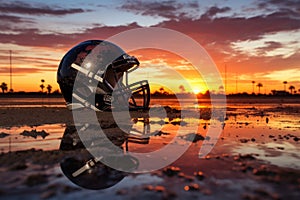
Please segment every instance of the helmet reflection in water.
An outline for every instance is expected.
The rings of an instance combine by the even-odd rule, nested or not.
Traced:
[[[100,161],[103,159],[110,159],[111,162],[121,162],[127,166],[125,167],[134,169],[138,167],[139,163],[137,159],[129,155],[118,156],[112,154],[104,158],[102,157],[93,157],[83,144],[80,138],[74,125],[67,125],[60,146],[60,151],[64,153],[64,158],[60,163],[61,168],[66,177],[71,181],[77,185],[84,188],[96,190],[108,188],[113,186],[121,181],[128,173],[126,173],[121,170],[117,170],[107,166]],[[128,141],[132,142],[126,134],[114,127],[113,129],[114,134],[107,134],[107,136],[117,147],[123,148],[122,145],[126,145],[126,150],[128,150]],[[91,139],[91,148],[102,148],[99,150],[105,151],[109,151],[109,147],[107,149],[105,144],[100,145],[98,144],[104,141],[99,138],[97,140]],[[136,142],[140,143],[144,140],[144,144],[148,144],[149,138],[139,138]],[[109,132],[109,129],[106,130]]]
[[[100,111],[110,110],[113,105],[126,106],[131,110],[135,110],[139,109],[148,110],[150,99],[150,91],[148,81],[144,80],[132,83],[129,83],[129,74],[139,67],[139,61],[134,57],[129,55],[116,45],[107,41],[99,40],[90,40],[81,43],[69,50],[62,59],[59,66],[57,74],[57,81],[67,105],[70,110],[85,107],[89,107],[95,110]]]

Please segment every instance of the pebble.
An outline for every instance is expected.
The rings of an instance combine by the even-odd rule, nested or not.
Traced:
[[[164,169],[163,168],[163,173],[168,176],[173,176],[178,175],[181,170],[179,167],[171,166],[168,167]]]
[[[250,140],[248,139],[240,139],[240,142],[242,143],[246,143]]]
[[[261,176],[275,176],[276,174],[277,173],[273,171],[268,168],[264,165],[262,165],[258,168],[252,170],[254,171],[252,171],[254,175]]]
[[[190,133],[192,134],[187,134],[185,137],[186,140],[190,141],[195,143],[201,140],[204,140],[205,139],[202,135],[198,134]]]
[[[212,158],[210,157],[212,156],[209,155],[205,156],[206,161],[207,160],[210,160]]]
[[[156,186],[148,185],[144,187],[144,190],[157,192],[162,193],[163,193],[167,190],[166,189],[164,186],[158,185]]]
[[[154,189],[154,191],[159,192],[164,192],[166,190],[164,186],[155,186]]]
[[[187,191],[199,191],[200,190],[200,186],[198,185],[199,184],[194,183],[184,186],[184,190]]]
[[[251,154],[247,154],[243,155],[239,155],[239,158],[242,159],[251,160],[255,160],[256,158]]]
[[[146,185],[145,187],[144,185],[144,190],[151,191],[155,190],[154,189],[154,186],[150,185]]]
[[[0,133],[0,138],[4,138],[8,136],[9,135],[11,135],[3,132]]]
[[[194,174],[199,180],[203,180],[205,177],[203,172],[201,171],[197,171],[199,172],[195,172]]]

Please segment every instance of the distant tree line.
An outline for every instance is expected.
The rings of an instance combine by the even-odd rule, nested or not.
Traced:
[[[286,86],[288,82],[283,80],[284,90],[271,90],[271,92],[269,95],[279,96],[290,95],[294,95],[298,94],[298,91],[300,96],[300,87],[298,90],[294,87],[296,86],[290,85],[288,88],[289,92],[286,91]],[[170,93],[166,91],[164,87],[160,87],[159,89],[151,93],[151,96],[156,97],[175,97],[175,94]],[[52,92],[52,86],[48,83],[46,87],[45,84],[45,80],[41,78],[41,83],[39,87],[41,88],[41,93],[44,93],[44,89],[46,89],[46,93],[49,94],[53,93],[54,94],[58,94],[60,93],[59,89]],[[224,91],[221,89],[224,87],[219,87],[220,91],[221,92],[217,93],[213,91],[207,91],[204,93],[195,94],[199,97],[208,97],[211,95],[224,95]],[[250,95],[255,95],[255,86],[259,89],[257,95],[261,95],[261,88],[265,87],[264,86],[261,82],[259,82],[255,85],[255,81],[251,81],[252,85],[252,94]],[[190,93],[185,91],[184,87],[182,85],[178,87],[181,91],[182,92],[178,94],[180,95],[185,96],[190,96],[195,95],[194,93]],[[8,92],[8,87],[7,83],[3,82],[2,82],[0,86],[2,93]],[[249,95],[248,93],[244,92],[242,93],[238,93],[234,95],[237,95],[241,94],[245,95]],[[26,92],[21,92],[24,93]],[[235,94],[230,94],[233,95]]]

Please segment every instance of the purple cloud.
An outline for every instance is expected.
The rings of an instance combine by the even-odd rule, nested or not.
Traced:
[[[227,7],[225,7],[221,8],[213,6],[214,7],[209,8],[206,13],[202,15],[202,18],[211,18],[215,16],[216,14],[221,13],[227,12],[231,10],[231,8]]]
[[[189,14],[187,10],[191,10],[192,9],[197,11],[199,8],[198,2],[191,2],[179,3],[174,0],[161,1],[149,2],[151,1],[130,0],[125,3],[121,6],[119,8],[126,11],[147,16],[157,16],[164,17],[169,19],[173,19],[179,17],[186,16]],[[188,9],[186,10],[183,9]]]
[[[55,8],[45,5],[31,5],[31,4],[20,1],[12,1],[14,2],[9,2],[1,3],[0,6],[0,12],[3,13],[16,13],[20,14],[39,15],[65,15],[70,14],[81,13],[85,12],[83,9],[79,8],[68,8],[70,9]]]

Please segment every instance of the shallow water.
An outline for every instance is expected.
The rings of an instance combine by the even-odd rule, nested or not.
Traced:
[[[299,168],[300,159],[297,153],[300,149],[300,142],[296,139],[300,137],[300,117],[298,112],[300,104],[293,104],[293,108],[288,104],[273,104],[259,103],[250,105],[243,103],[239,104],[235,102],[227,106],[227,117],[225,121],[223,130],[218,139],[218,143],[214,147],[212,152],[221,150],[223,153],[244,154],[250,153],[257,154],[258,158],[279,166]],[[142,118],[137,120],[133,125],[130,134],[139,137],[148,138],[147,144],[132,143],[128,145],[129,151],[136,152],[149,152],[160,149],[172,141],[178,132],[179,127],[181,128],[180,135],[183,136],[181,143],[185,145],[187,136],[192,133],[196,133],[205,137],[212,121],[208,120],[191,118],[192,119],[181,119],[177,118],[173,119],[153,117],[146,122]],[[66,128],[66,124],[44,124],[46,125],[32,127],[24,126],[16,127],[0,128],[0,133],[3,133],[0,139],[0,150],[4,152],[30,149],[32,148],[46,150],[55,150],[59,149],[60,142]],[[44,130],[48,134],[44,139],[40,136],[34,137],[20,135],[24,130],[31,131],[33,130],[40,131]],[[174,100],[169,100],[162,103],[158,100],[154,100],[153,104],[170,104]],[[201,146],[203,141],[200,140],[196,151],[198,152]],[[211,140],[212,146],[215,141]],[[160,130],[163,134],[159,135]],[[180,122],[183,122],[180,127]],[[199,126],[197,130],[196,126]]]
[[[31,98],[23,97],[21,98],[2,98],[0,99],[0,103],[1,107],[5,108],[14,107],[37,107],[65,107],[65,102],[63,98],[49,98],[45,97],[41,98]]]
[[[300,148],[300,121],[299,110],[300,104],[280,104],[276,103],[270,104],[261,103],[256,104],[234,103],[228,105],[227,114],[222,131],[218,138],[206,137],[209,129],[214,124],[208,119],[184,118],[161,118],[153,116],[148,119],[142,118],[133,119],[130,135],[144,139],[137,141],[122,142],[121,147],[135,153],[150,153],[168,145],[173,145],[173,140],[178,133],[178,129],[181,128],[180,136],[175,144],[186,145],[192,140],[191,133],[196,133],[204,137],[193,142],[185,153],[177,160],[169,165],[178,167],[182,173],[182,177],[176,176],[167,176],[161,171],[143,174],[134,174],[127,175],[119,182],[106,189],[98,190],[85,190],[70,181],[66,176],[62,176],[63,172],[58,162],[54,167],[47,169],[43,166],[31,165],[25,169],[17,171],[9,170],[3,172],[1,176],[5,181],[0,184],[1,190],[7,192],[7,196],[1,196],[17,199],[21,197],[31,199],[40,199],[45,196],[64,199],[93,199],[97,198],[110,199],[130,199],[138,197],[142,199],[164,198],[168,191],[176,191],[178,198],[193,199],[197,198],[206,199],[241,199],[243,195],[251,192],[257,195],[256,191],[260,192],[257,199],[277,199],[271,195],[278,193],[295,196],[299,195],[299,191],[293,183],[282,182],[284,175],[277,174],[281,181],[272,185],[271,181],[263,182],[252,174],[251,166],[256,170],[261,163],[285,169],[294,170],[300,170],[300,158],[299,154]],[[25,150],[33,148],[47,150],[59,150],[62,138],[67,131],[68,126],[64,124],[46,124],[41,126],[0,127],[0,133],[5,133],[10,135],[0,137],[0,148],[2,152]],[[33,187],[24,186],[25,179],[32,174],[47,174],[48,183]],[[39,135],[35,137],[19,135],[25,130],[30,131],[35,130],[39,132],[43,130],[49,134],[44,138]],[[199,155],[199,150],[204,145],[213,145],[212,151],[204,158]],[[196,183],[200,185],[201,190],[189,191],[184,190],[192,183]],[[204,171],[205,180],[200,180],[193,174],[198,171]],[[251,155],[249,158],[241,161],[238,155]],[[251,169],[241,173],[240,167],[245,166]],[[172,156],[164,155],[161,159],[168,160]],[[207,107],[201,104],[200,108]],[[281,188],[277,191],[279,183]]]
[[[28,127],[30,126],[17,126],[4,128],[0,128],[0,132],[2,136],[0,139],[0,148],[1,152],[17,151],[31,149],[33,148],[37,149],[48,150],[52,150],[59,149],[60,140],[65,129],[65,124],[44,124],[46,125]],[[20,134],[26,131],[36,131],[40,132],[44,130],[48,135],[43,138],[43,137],[39,135],[35,136],[33,133],[32,136],[25,136]]]

